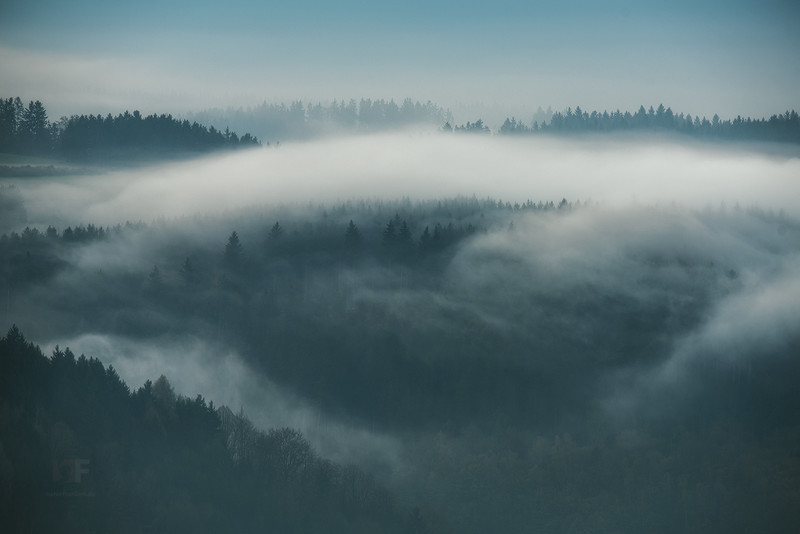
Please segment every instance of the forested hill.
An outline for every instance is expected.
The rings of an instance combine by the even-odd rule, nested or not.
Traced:
[[[242,108],[210,109],[188,115],[189,120],[197,120],[204,124],[226,125],[238,130],[252,132],[268,142],[314,138],[333,133],[371,133],[419,125],[434,131],[447,121],[453,122],[453,117],[449,111],[430,101],[423,103],[406,98],[399,104],[392,100],[362,98],[357,103],[355,99],[333,101],[329,103],[307,103],[297,100],[287,104],[263,103],[257,106]]]
[[[179,120],[170,115],[141,115],[138,111],[121,113],[115,117],[111,115],[76,115],[53,122],[49,121],[45,107],[40,101],[31,101],[26,107],[19,97],[0,99],[0,152],[23,154],[52,155],[72,160],[125,159],[152,156],[166,157],[188,153],[202,153],[220,149],[259,146],[259,140],[248,133],[240,136],[228,130],[222,131],[186,120]]]
[[[259,431],[242,415],[223,407],[217,408],[201,396],[190,398],[176,394],[164,376],[131,392],[112,367],[58,348],[47,358],[13,326],[0,341],[0,525],[5,532],[339,532],[358,533],[443,531],[444,525],[431,523],[419,509],[406,509],[373,479],[354,466],[342,466],[320,458],[298,431],[288,428]]]
[[[451,112],[429,101],[424,104],[407,99],[399,106],[392,101],[362,99],[321,104],[304,105],[300,100],[288,104],[267,104],[245,109],[213,109],[191,115],[204,123],[232,125],[239,129],[256,132],[264,139],[280,140],[303,139],[334,132],[350,132],[369,133],[414,125],[420,125],[445,132],[497,134],[554,134],[563,135],[593,132],[599,133],[622,132],[671,132],[702,139],[770,141],[800,143],[800,118],[794,110],[772,115],[768,118],[753,118],[749,117],[721,118],[715,113],[709,118],[676,112],[660,103],[657,108],[641,106],[637,111],[585,111],[578,107],[554,112],[549,107],[547,111],[540,108],[529,118],[508,117],[496,130],[482,118],[460,124],[456,123]]]
[[[33,100],[26,106],[18,97],[0,99],[0,152],[57,156],[72,160],[131,160],[142,157],[166,157],[231,148],[259,146],[260,140],[249,132],[239,136],[228,128],[257,133],[262,139],[274,141],[306,139],[337,133],[372,133],[416,125],[445,132],[456,132],[510,135],[569,135],[587,133],[635,132],[674,133],[697,139],[706,139],[800,143],[800,116],[793,110],[763,118],[738,117],[722,119],[716,113],[710,118],[675,112],[662,104],[656,108],[640,106],[637,111],[583,111],[580,106],[556,112],[539,110],[530,120],[509,117],[494,131],[481,119],[456,125],[450,112],[429,101],[423,104],[406,99],[400,106],[392,101],[364,99],[309,105],[296,101],[289,105],[264,103],[260,106],[244,109],[214,109],[188,115],[189,119],[180,119],[165,114],[144,116],[137,111],[116,115],[75,115],[50,122],[44,104]],[[224,131],[213,125],[225,126]]]
[[[360,472],[303,456],[302,477],[283,483],[276,444],[287,442],[309,450],[291,429],[261,434],[228,410],[214,410],[201,399],[175,397],[165,378],[130,394],[104,366],[59,350],[48,360],[13,331],[0,346],[0,519],[2,532],[43,531],[71,514],[83,531],[384,531],[425,532],[447,532],[435,519],[439,510],[457,532],[652,533],[762,532],[795,534],[800,524],[800,389],[800,334],[797,330],[797,264],[800,224],[790,216],[737,207],[692,211],[670,207],[607,209],[589,202],[509,202],[459,198],[419,202],[353,202],[324,206],[111,227],[32,228],[0,237],[0,296],[6,316],[36,339],[77,341],[86,333],[104,337],[102,358],[145,363],[156,342],[173,378],[223,391],[248,390],[247,382],[226,373],[228,351],[239,356],[250,376],[264,377],[317,414],[325,436],[340,435],[354,462],[377,454],[399,459],[395,469],[372,471],[410,505],[426,503],[419,515],[398,505]],[[64,460],[89,458],[96,497],[69,501],[49,497],[53,455]],[[271,393],[250,404],[265,418],[287,413]],[[177,337],[195,338],[203,348],[196,358]],[[36,517],[36,528],[16,525]],[[309,437],[317,423],[304,423]]]
[[[498,131],[502,134],[571,134],[593,132],[673,132],[698,138],[732,140],[746,140],[800,143],[800,116],[793,110],[759,119],[738,116],[734,119],[722,119],[715,113],[711,119],[682,113],[676,113],[670,108],[660,104],[655,110],[652,106],[647,110],[642,106],[634,113],[627,111],[583,111],[580,106],[552,114],[547,122],[532,121],[531,124],[513,117],[507,118]],[[479,132],[484,131],[486,126],[480,121],[455,128],[466,131]]]

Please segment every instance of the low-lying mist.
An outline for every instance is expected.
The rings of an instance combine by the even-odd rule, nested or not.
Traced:
[[[727,205],[760,206],[796,214],[800,211],[800,159],[792,151],[777,145],[711,144],[698,146],[675,139],[586,138],[582,139],[488,137],[479,135],[409,134],[392,133],[359,137],[345,137],[262,148],[190,161],[62,179],[18,180],[29,216],[29,225],[92,223],[106,225],[120,222],[223,213],[245,207],[274,205],[284,203],[329,203],[353,199],[429,199],[462,195],[498,198],[514,202],[542,199],[592,200],[610,204],[674,202],[691,207]]]
[[[17,180],[15,228],[58,226],[50,235],[30,231],[0,240],[4,258],[0,291],[5,317],[45,347],[66,346],[113,365],[132,388],[165,374],[178,392],[240,409],[260,427],[291,426],[300,429],[324,457],[360,464],[389,483],[406,499],[439,508],[465,531],[580,531],[602,523],[600,531],[699,530],[712,516],[722,525],[792,524],[797,496],[784,490],[800,481],[796,452],[800,333],[800,159],[731,145],[692,146],[673,141],[520,139],[438,135],[381,135],[274,147],[192,161],[76,178]],[[144,222],[107,231],[66,236],[65,224],[117,225],[127,220]]]

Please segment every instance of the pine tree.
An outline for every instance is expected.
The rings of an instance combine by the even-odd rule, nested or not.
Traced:
[[[239,237],[236,231],[233,231],[229,238],[225,247],[224,258],[225,264],[232,267],[237,266],[241,263],[242,254],[243,256],[242,247]]]
[[[353,220],[350,220],[345,233],[345,245],[348,250],[352,251],[360,248],[361,244],[361,236],[359,231]]]

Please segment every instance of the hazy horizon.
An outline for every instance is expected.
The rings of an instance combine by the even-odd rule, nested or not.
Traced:
[[[68,3],[11,1],[0,8],[0,94],[45,102],[52,118],[78,113],[114,113],[137,108],[144,113],[184,113],[218,107],[247,107],[266,102],[323,102],[353,98],[429,100],[451,110],[465,110],[461,122],[484,109],[489,121],[492,108],[523,118],[538,107],[625,110],[662,103],[678,112],[730,118],[740,115],[758,118],[799,107],[800,69],[794,59],[800,43],[796,29],[800,16],[799,5],[789,1],[683,2],[669,3],[616,1],[601,3],[583,1],[527,3],[509,0],[489,5],[446,1],[431,3],[413,2],[395,6],[313,2],[274,7],[245,0],[219,5],[197,5],[185,2],[124,4],[81,1]]]

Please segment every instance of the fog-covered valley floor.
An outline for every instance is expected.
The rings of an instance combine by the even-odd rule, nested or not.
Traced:
[[[204,397],[243,413],[260,428],[290,426],[301,431],[323,458],[359,465],[408,502],[457,530],[473,532],[791,531],[800,524],[800,397],[800,158],[780,148],[726,144],[690,145],[671,139],[506,139],[460,136],[390,134],[319,141],[85,176],[5,180],[2,189],[0,315],[48,352],[58,345],[111,364],[131,388],[164,374],[179,394]]]
[[[654,133],[644,137],[617,135],[574,137],[496,137],[410,132],[346,136],[255,149],[168,164],[137,167],[81,177],[5,180],[6,184],[18,183],[28,217],[19,220],[1,221],[4,232],[31,223],[39,226],[87,224],[101,225],[228,213],[241,209],[266,208],[281,205],[332,204],[357,200],[426,200],[464,196],[518,202],[545,200],[596,201],[608,206],[675,204],[693,208],[741,205],[797,215],[800,209],[797,180],[800,164],[796,147],[790,144],[707,142]]]

